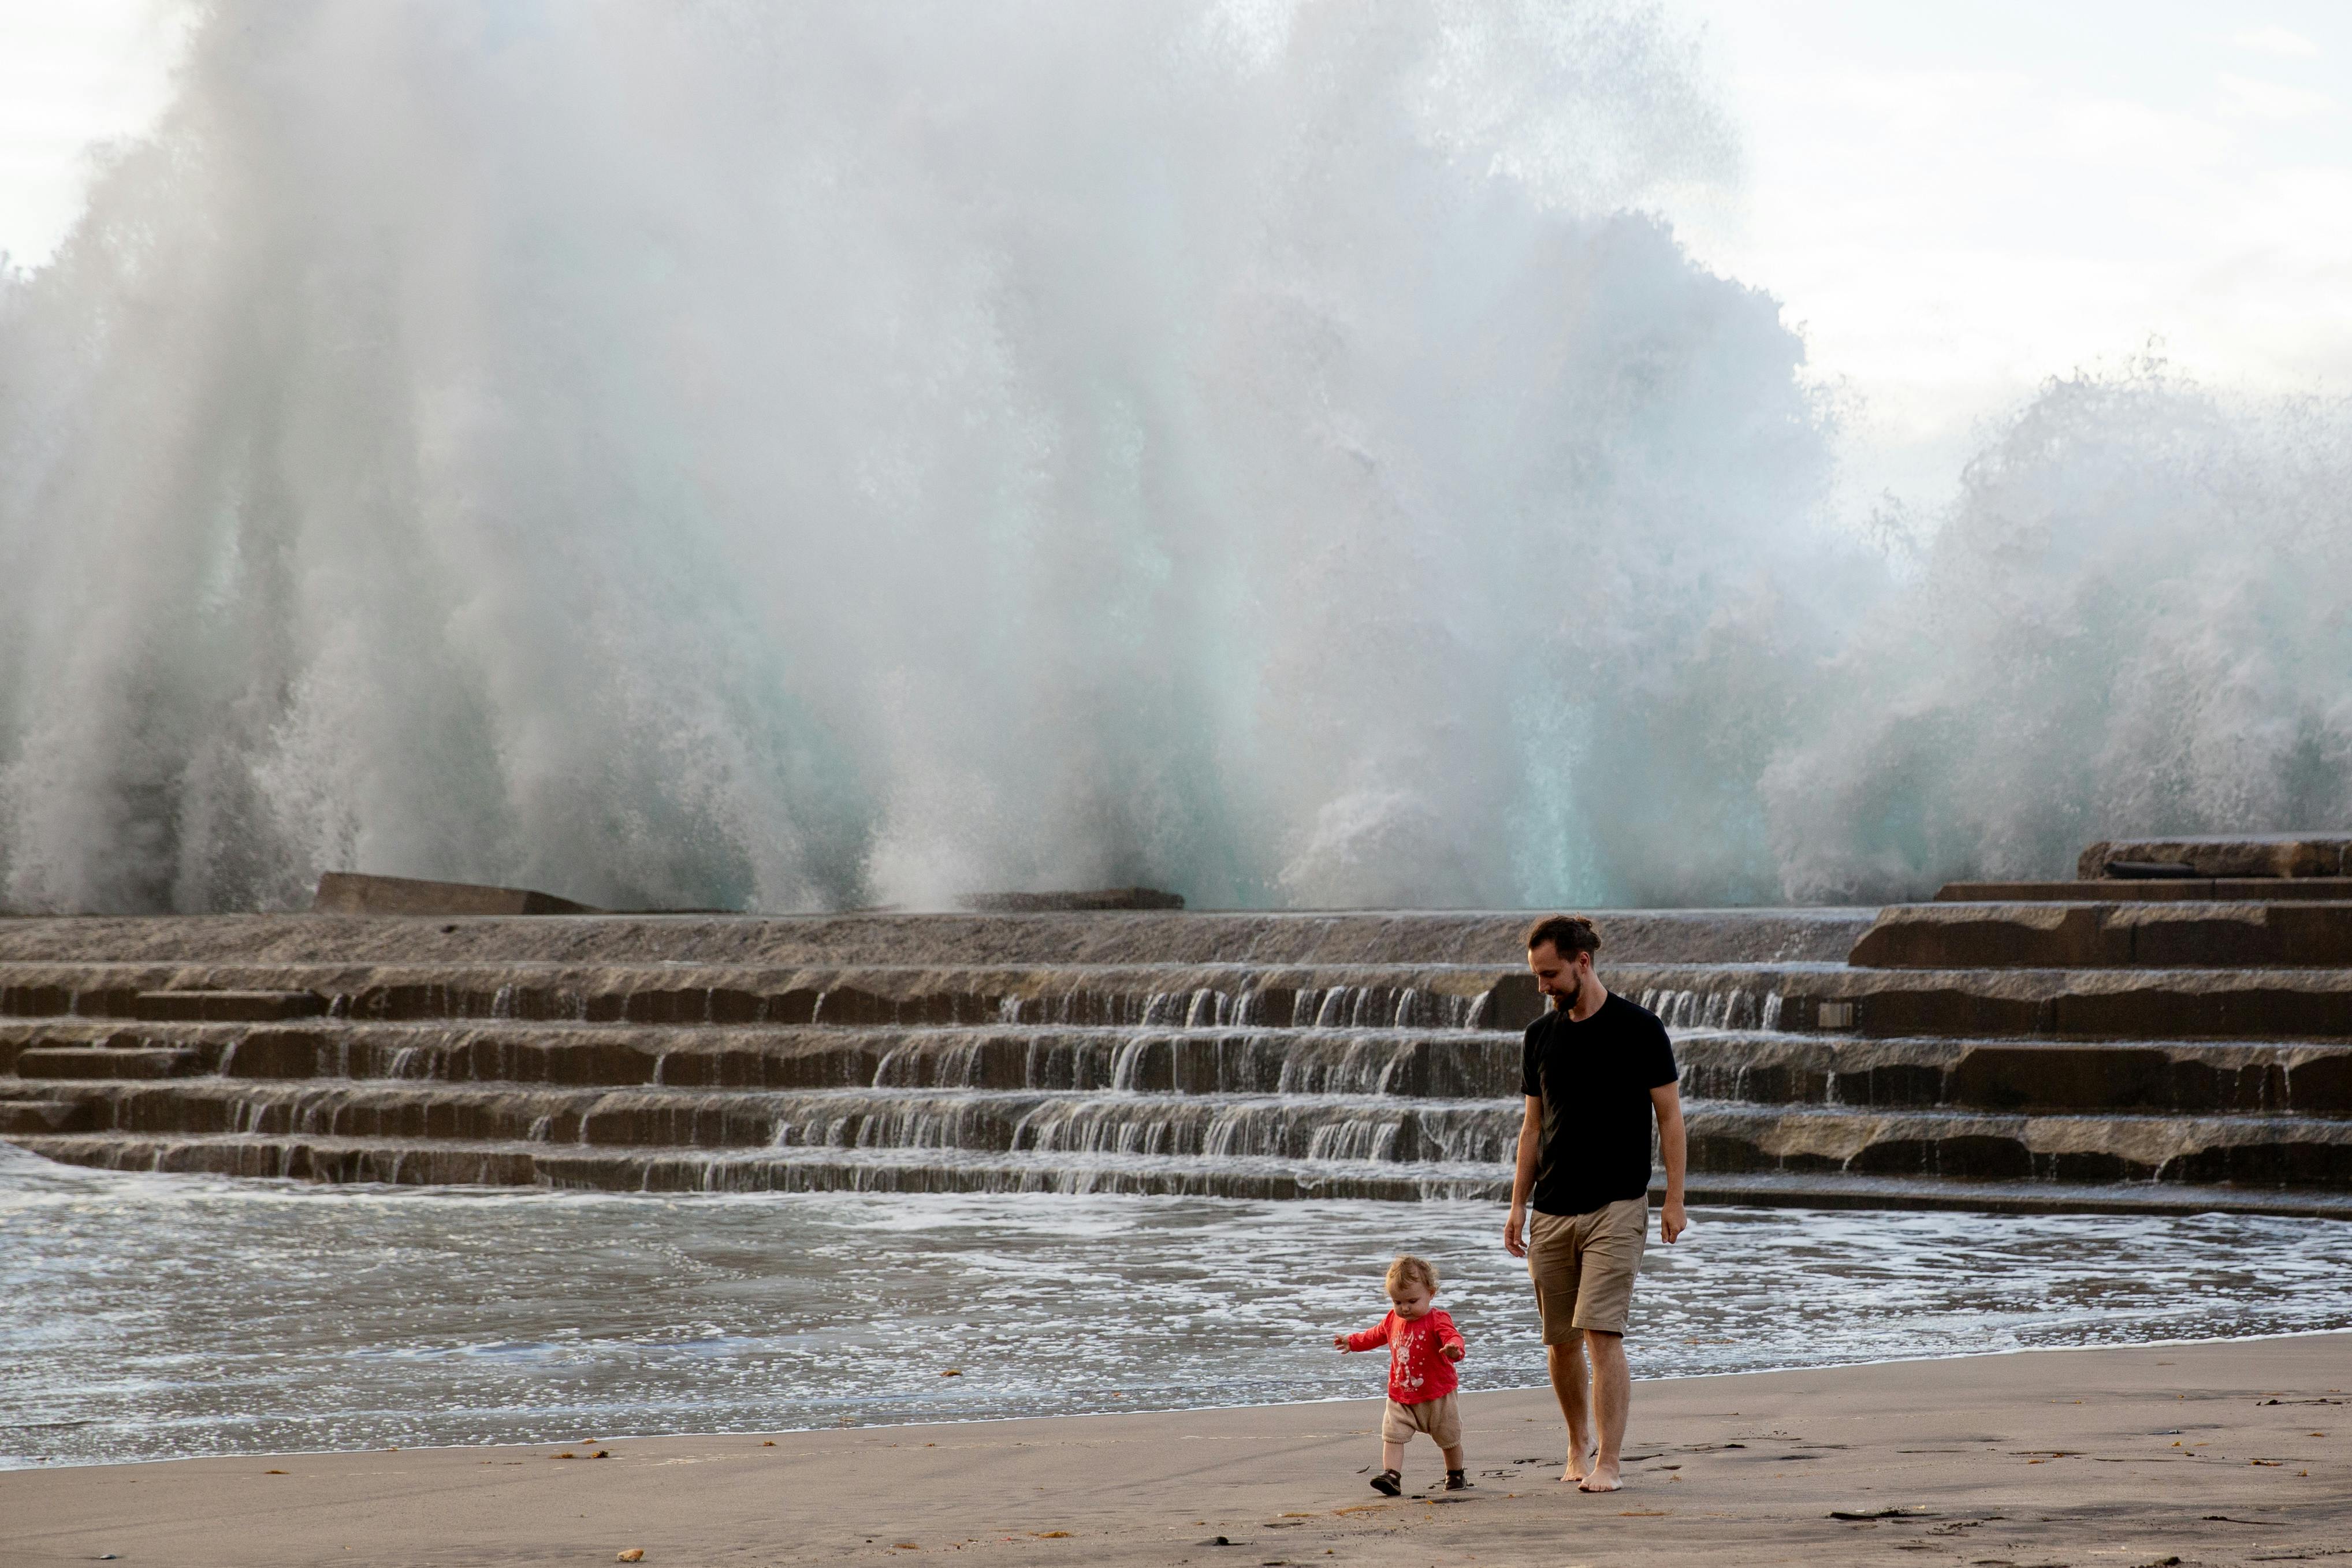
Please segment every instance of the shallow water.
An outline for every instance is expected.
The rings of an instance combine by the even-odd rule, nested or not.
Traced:
[[[1330,1351],[1328,1334],[1378,1321],[1381,1266],[1401,1247],[1430,1255],[1446,1275],[1442,1297],[1471,1343],[1465,1386],[1525,1386],[1542,1375],[1524,1277],[1499,1247],[1500,1207],[1480,1203],[1255,1202],[1038,1195],[915,1197],[854,1194],[670,1197],[323,1186],[90,1172],[0,1149],[0,1463],[12,1467],[260,1451],[579,1439],[613,1434],[792,1427],[1264,1402],[1378,1394],[1383,1362]],[[2249,1335],[2352,1326],[2352,1225],[2247,1218],[2017,1217],[1702,1208],[1680,1246],[1650,1249],[1632,1343],[1636,1375],[1667,1375],[2043,1346]]]

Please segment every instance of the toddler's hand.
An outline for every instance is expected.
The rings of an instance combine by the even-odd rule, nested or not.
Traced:
[[[1343,1333],[1335,1333],[1332,1342],[1334,1347],[1342,1351],[1347,1349],[1347,1335]]]
[[[1441,1353],[1449,1362],[1457,1362],[1464,1358],[1465,1351],[1463,1346],[1453,1344],[1441,1345]]]

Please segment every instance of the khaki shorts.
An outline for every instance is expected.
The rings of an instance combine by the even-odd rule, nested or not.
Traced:
[[[1636,1277],[1645,1244],[1649,1211],[1645,1196],[1610,1204],[1583,1215],[1564,1216],[1531,1211],[1527,1261],[1537,1297],[1546,1345],[1573,1343],[1581,1330],[1623,1333]]]
[[[1462,1432],[1455,1394],[1449,1393],[1432,1400],[1407,1405],[1392,1399],[1387,1400],[1381,1435],[1384,1443],[1404,1444],[1417,1432],[1428,1434],[1443,1450],[1461,1447]]]

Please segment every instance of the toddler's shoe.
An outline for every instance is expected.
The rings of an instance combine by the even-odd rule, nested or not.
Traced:
[[[1386,1496],[1394,1497],[1401,1493],[1401,1473],[1393,1469],[1383,1469],[1372,1478],[1369,1483],[1371,1488]]]
[[[1462,1469],[1451,1469],[1446,1472],[1444,1490],[1448,1491],[1455,1491],[1471,1489],[1474,1484],[1467,1480],[1465,1471]]]

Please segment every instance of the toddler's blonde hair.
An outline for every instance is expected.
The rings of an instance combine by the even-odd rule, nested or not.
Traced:
[[[1385,1278],[1385,1289],[1391,1296],[1408,1281],[1418,1281],[1433,1297],[1438,1291],[1439,1274],[1435,1266],[1424,1259],[1412,1255],[1401,1255],[1389,1266]]]

